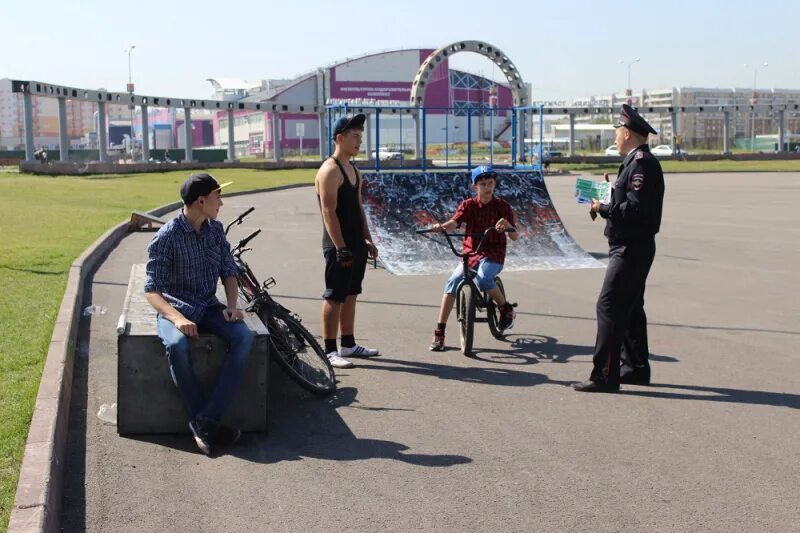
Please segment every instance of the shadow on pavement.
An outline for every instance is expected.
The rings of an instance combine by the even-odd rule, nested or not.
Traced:
[[[73,375],[67,438],[67,450],[64,467],[63,491],[60,522],[62,531],[86,531],[86,489],[85,485],[86,473],[87,419],[92,414],[87,411],[88,398],[89,349],[91,338],[91,316],[81,316],[79,324],[74,358]],[[92,302],[92,294],[91,283],[87,283],[82,294],[82,302]]]
[[[404,410],[381,406],[358,406],[357,389],[352,387],[341,388],[329,397],[319,398],[298,388],[273,366],[274,373],[270,379],[270,414],[269,429],[267,433],[245,433],[237,444],[214,451],[214,457],[228,455],[256,463],[266,464],[310,458],[338,461],[351,461],[380,458],[394,460],[426,467],[446,467],[473,462],[471,458],[460,455],[437,455],[406,453],[409,447],[399,442],[356,437],[336,410],[342,408],[351,408],[375,411],[389,411]],[[138,435],[124,437],[167,447],[184,452],[201,454],[189,434],[181,435]]]
[[[492,363],[524,365],[537,363],[544,360],[559,363],[567,363],[572,356],[591,356],[595,347],[560,343],[556,338],[544,335],[526,334],[512,334],[495,341],[504,344],[503,348],[480,348],[474,349],[473,358]],[[678,362],[675,357],[651,354],[650,360],[658,362]]]
[[[634,389],[625,388],[624,395],[637,396],[679,400],[694,400],[757,405],[764,405],[800,409],[800,395],[796,394],[762,391],[747,390],[689,385],[654,383],[647,387],[638,387]],[[662,389],[672,389],[676,392],[660,390]]]
[[[292,391],[288,390],[293,384],[277,385],[271,408],[272,417],[268,435],[251,434],[243,437],[242,444],[229,449],[228,454],[257,463],[272,463],[310,458],[337,461],[352,461],[370,459],[387,459],[427,467],[448,467],[472,462],[471,458],[461,455],[447,455],[408,453],[409,447],[401,443],[385,440],[362,438],[356,436],[337,412],[341,408],[355,408],[381,411],[394,409],[382,406],[359,406],[357,398],[357,389],[352,387],[339,388],[332,396],[318,399],[298,390]],[[303,400],[301,395],[306,396],[312,400]]]
[[[524,387],[537,385],[548,382],[548,378],[542,374],[499,368],[464,366],[454,366],[432,362],[406,361],[382,357],[373,364],[367,363],[358,364],[359,368],[394,372],[403,372],[439,378],[440,379],[491,385]],[[464,358],[467,363],[470,358]]]

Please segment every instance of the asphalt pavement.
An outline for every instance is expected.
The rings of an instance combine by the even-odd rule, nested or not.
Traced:
[[[76,361],[63,518],[63,531],[727,531],[797,531],[800,523],[800,319],[798,206],[800,202],[800,174],[792,173],[668,174],[663,223],[646,295],[653,377],[651,386],[624,386],[620,394],[589,394],[573,392],[569,384],[588,378],[595,335],[595,303],[604,272],[600,269],[504,273],[509,298],[519,302],[517,324],[505,340],[494,340],[483,323],[477,327],[473,359],[459,353],[456,322],[451,316],[445,353],[427,351],[445,276],[394,276],[379,268],[368,270],[357,314],[357,341],[382,350],[379,358],[357,361],[357,368],[337,371],[338,392],[324,400],[305,393],[273,368],[269,433],[246,435],[239,444],[210,459],[201,454],[188,435],[124,438],[96,415],[102,406],[116,401],[116,327],[132,262],[144,262],[151,233],[131,233],[106,259],[87,290],[93,303],[109,310],[84,319]],[[322,284],[321,220],[312,188],[226,198],[221,218],[228,221],[249,206],[257,207],[233,238],[262,227],[249,261],[259,277],[276,277],[275,298],[300,314],[311,331],[318,335]],[[568,232],[588,251],[605,262],[607,250],[600,221],[593,222],[572,197],[573,176],[547,177],[547,185]]]

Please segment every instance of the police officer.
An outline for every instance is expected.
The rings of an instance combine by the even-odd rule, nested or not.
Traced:
[[[657,132],[632,107],[623,103],[620,119],[617,125],[615,144],[624,159],[620,166],[609,205],[592,200],[590,212],[593,218],[598,214],[606,220],[605,234],[609,243],[609,262],[602,288],[596,305],[598,327],[591,374],[588,380],[573,385],[575,390],[586,392],[617,392],[621,383],[647,385],[650,381],[650,373],[646,315],[644,309],[644,296],[646,280],[655,255],[655,235],[660,228],[664,190],[663,174],[659,161],[650,153],[647,141],[648,134]]]

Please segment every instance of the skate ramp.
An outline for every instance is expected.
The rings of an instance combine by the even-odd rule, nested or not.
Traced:
[[[439,274],[452,271],[458,261],[442,236],[433,234],[416,235],[414,231],[437,221],[445,222],[455,212],[460,202],[472,195],[471,184],[466,172],[364,172],[363,203],[372,234],[379,249],[381,260],[388,271],[398,275]],[[500,171],[496,195],[510,203],[519,219],[520,238],[508,246],[505,270],[512,271],[599,268],[604,266],[583,250],[566,231],[553,205],[541,174],[534,171]]]

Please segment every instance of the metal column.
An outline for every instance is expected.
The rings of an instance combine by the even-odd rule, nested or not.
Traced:
[[[106,102],[98,102],[98,113],[97,134],[99,150],[99,156],[100,162],[108,162],[108,158],[107,151],[108,145],[106,123],[107,118],[106,111]]]
[[[424,108],[420,108],[421,118],[421,135],[422,139],[421,162],[421,167],[424,172],[426,169],[426,148],[427,144],[426,139],[426,114]]]
[[[518,160],[524,152],[525,145],[524,142],[525,138],[524,131],[525,130],[524,123],[524,117],[523,120],[517,120],[516,128],[515,129],[517,133],[516,136],[516,156]],[[512,165],[516,165],[516,161],[512,161]]]
[[[235,161],[236,152],[235,151],[234,119],[234,112],[232,108],[227,109],[227,128],[228,150],[228,161],[231,162]]]
[[[366,142],[367,159],[368,161],[373,159],[373,155],[371,137],[371,114],[367,114],[364,126],[364,135]],[[378,157],[379,157],[379,154],[374,154]]]
[[[141,117],[141,126],[142,148],[142,158],[143,162],[148,162],[150,158],[149,131],[149,119],[148,112],[149,110],[147,105],[140,105]]]
[[[420,119],[419,113],[414,113],[413,115],[415,127],[415,145],[414,154],[415,158],[418,162],[424,159],[424,155],[421,148],[422,128],[422,122]]]
[[[35,148],[34,143],[33,120],[32,103],[32,97],[28,92],[24,92],[23,95],[24,122],[25,140],[25,154],[26,161],[30,162],[35,160],[34,155]]]
[[[512,128],[511,161],[512,168],[516,167],[518,162],[521,160],[521,156],[517,152],[517,146],[516,142],[518,131],[518,124],[523,121],[518,117],[524,116],[522,110],[512,110],[512,123],[511,128]],[[519,131],[524,131],[524,127],[521,127]]]
[[[571,114],[569,116],[569,156],[574,158],[575,154],[575,115]]]
[[[59,139],[60,161],[69,161],[69,139],[67,133],[66,104],[66,98],[58,98],[58,108],[59,130]]]
[[[730,119],[730,113],[727,109],[723,113],[724,116],[723,121],[723,154],[730,154],[730,135],[729,131]]]
[[[276,112],[272,112],[272,136],[273,156],[273,160],[277,162],[281,160],[281,126],[280,113]]]
[[[788,145],[786,148],[784,147],[785,141],[785,119],[784,121],[785,114],[785,110],[778,110],[778,146],[777,148],[778,152],[788,151]]]
[[[327,140],[325,113],[321,111],[318,116],[319,128],[319,150],[320,160],[324,160],[327,156],[326,152]]]
[[[378,108],[375,115],[376,117],[376,122],[375,126],[376,132],[376,146],[380,147],[380,109]],[[375,159],[375,167],[376,171],[380,171],[380,155],[378,152],[378,156]]]
[[[677,112],[671,112],[671,119],[672,137],[670,145],[671,145],[673,153],[674,155],[676,152],[676,137],[678,134],[678,123]]]
[[[191,108],[184,108],[185,150],[185,155],[184,162],[192,162],[192,129]]]
[[[472,111],[470,107],[467,110],[467,168],[470,169],[472,168]]]

